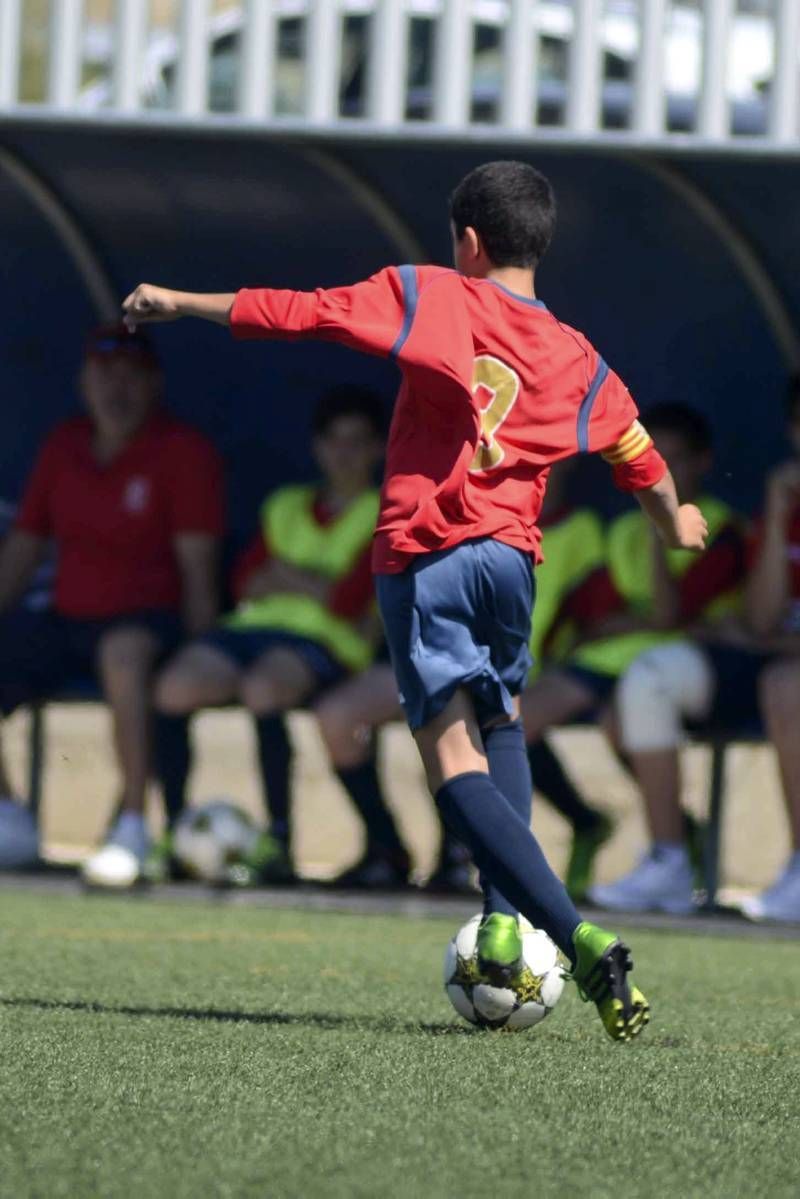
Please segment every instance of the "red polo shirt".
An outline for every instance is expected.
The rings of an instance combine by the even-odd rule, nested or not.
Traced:
[[[153,414],[130,443],[107,465],[99,465],[92,452],[93,427],[87,416],[66,421],[53,431],[40,451],[20,506],[17,527],[36,536],[55,540],[57,555],[54,607],[65,616],[91,619],[155,609],[178,610],[181,599],[181,578],[175,551],[175,537],[185,532],[221,536],[224,530],[221,461],[211,444],[200,433],[159,411]]]

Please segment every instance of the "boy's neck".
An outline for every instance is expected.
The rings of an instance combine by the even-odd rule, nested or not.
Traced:
[[[529,299],[537,299],[534,288],[535,280],[533,271],[527,268],[509,267],[497,267],[490,270],[485,277],[501,285],[510,291]]]

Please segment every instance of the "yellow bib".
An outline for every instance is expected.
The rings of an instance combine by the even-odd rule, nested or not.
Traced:
[[[313,506],[317,488],[313,486],[291,486],[281,489],[265,501],[260,512],[265,541],[274,556],[298,568],[314,570],[335,581],[347,575],[370,542],[378,515],[379,495],[376,489],[365,491],[331,522],[323,527],[314,518]],[[295,593],[277,593],[263,598],[243,601],[226,622],[229,627],[243,629],[273,629],[308,638],[321,644],[342,664],[352,670],[364,669],[372,659],[373,647],[361,635],[352,623],[331,613],[323,604],[309,596]]]

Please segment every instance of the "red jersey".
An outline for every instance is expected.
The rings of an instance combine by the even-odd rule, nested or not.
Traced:
[[[223,534],[222,466],[214,448],[201,434],[158,411],[110,463],[99,466],[92,451],[93,429],[89,418],[78,417],[55,428],[40,452],[21,503],[17,527],[36,536],[55,540],[57,559],[54,607],[67,617],[93,619],[152,609],[179,609],[181,598],[181,581],[174,540],[181,533]]]
[[[614,467],[617,484],[631,490],[652,485],[662,477],[666,467],[637,419],[637,409],[625,387],[583,335],[560,323],[541,302],[517,295],[491,280],[470,278],[442,267],[392,266],[353,286],[307,293],[278,290],[240,290],[229,319],[236,337],[310,337],[341,342],[359,350],[396,358],[403,375],[390,433],[373,558],[376,572],[402,571],[412,555],[448,548],[468,539],[490,537],[541,557],[538,521],[550,464],[580,452],[601,451]]]

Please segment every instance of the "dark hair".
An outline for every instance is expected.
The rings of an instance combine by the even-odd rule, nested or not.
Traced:
[[[320,397],[315,406],[312,421],[312,428],[315,436],[324,436],[332,425],[339,417],[358,416],[368,423],[376,437],[383,438],[386,430],[386,418],[383,402],[378,392],[367,386],[356,384],[340,384],[329,389]]]
[[[651,434],[656,431],[675,433],[681,437],[692,451],[699,454],[708,452],[712,449],[713,438],[710,424],[702,413],[688,405],[678,401],[661,403],[653,406],[643,414],[642,421]]]
[[[795,374],[790,377],[787,388],[785,405],[787,418],[792,421],[800,416],[800,374]]]
[[[515,161],[495,161],[479,166],[462,179],[453,192],[450,201],[450,214],[458,239],[462,238],[467,227],[475,228],[493,265],[500,267],[512,266],[535,268],[549,246],[555,226],[556,208],[554,192],[547,178],[528,164]]]

